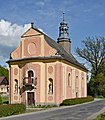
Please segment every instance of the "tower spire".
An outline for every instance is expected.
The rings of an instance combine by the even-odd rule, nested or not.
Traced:
[[[61,44],[65,49],[69,54],[71,50],[71,42],[69,36],[69,29],[68,24],[65,20],[65,14],[63,11],[63,20],[60,24],[59,31],[59,38],[58,36],[57,42]],[[67,48],[67,46],[68,46],[68,47]]]

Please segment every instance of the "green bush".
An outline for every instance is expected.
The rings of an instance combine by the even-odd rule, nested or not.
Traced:
[[[9,104],[7,105],[0,105],[0,117],[8,116],[17,114],[24,113],[26,110],[26,106],[23,104]]]
[[[9,104],[9,98],[6,96],[1,96],[0,94],[0,105],[3,104]]]
[[[2,98],[0,94],[0,106],[2,103]]]
[[[5,96],[2,96],[2,104],[9,104],[9,97]]]
[[[92,96],[88,96],[88,97],[79,98],[67,99],[63,100],[63,102],[59,105],[63,106],[62,105],[68,106],[71,105],[80,104],[91,101],[95,100],[94,99]]]
[[[105,120],[105,112],[101,114],[94,119],[95,120]]]

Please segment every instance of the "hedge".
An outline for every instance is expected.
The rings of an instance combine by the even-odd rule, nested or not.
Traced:
[[[67,106],[71,105],[80,104],[87,102],[93,101],[95,99],[91,96],[87,96],[87,97],[78,98],[68,99],[63,100],[63,102],[59,105],[63,106],[61,105]]]
[[[12,115],[21,114],[19,113],[24,113],[26,110],[26,106],[23,104],[9,104],[7,105],[0,105],[0,117],[8,116]]]
[[[0,106],[2,103],[2,98],[0,94]]]

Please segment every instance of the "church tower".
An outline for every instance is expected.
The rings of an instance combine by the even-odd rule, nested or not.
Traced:
[[[57,40],[57,43],[61,44],[68,53],[72,52],[71,51],[71,42],[69,36],[69,30],[68,23],[65,21],[64,14],[63,12],[63,20],[60,24],[59,31],[59,36]]]

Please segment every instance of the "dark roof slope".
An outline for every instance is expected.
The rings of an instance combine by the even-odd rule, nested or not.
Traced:
[[[77,61],[74,56],[70,53],[68,54],[62,46],[62,45],[56,42],[52,39],[46,35],[45,34],[45,39],[46,41],[49,45],[57,50],[57,54],[62,56],[63,58],[71,63],[80,67],[86,70],[88,70],[84,67],[86,66],[84,66]]]
[[[37,28],[33,28],[33,27],[29,29],[20,37],[24,37],[25,33],[29,31],[31,29],[33,29],[39,32],[39,33],[44,35],[45,40],[51,47],[56,49],[57,51],[55,58],[56,58],[60,58],[65,60],[75,65],[76,65],[81,68],[87,71],[88,70],[84,67],[86,66],[84,66],[77,61],[74,56],[70,53],[68,54],[62,46],[61,44],[60,46],[60,44],[56,42],[44,33],[38,29]],[[6,62],[9,63],[11,61],[19,61],[27,59],[47,59],[50,57],[33,57],[31,58],[26,58],[18,59],[14,60],[12,59]],[[56,55],[61,55],[59,57]],[[55,56],[51,57],[52,58],[54,58],[54,57]]]
[[[0,76],[0,84],[4,79],[5,77],[4,76]]]
[[[0,86],[1,84],[4,85],[8,85],[9,84],[7,79],[3,76],[0,76]]]

